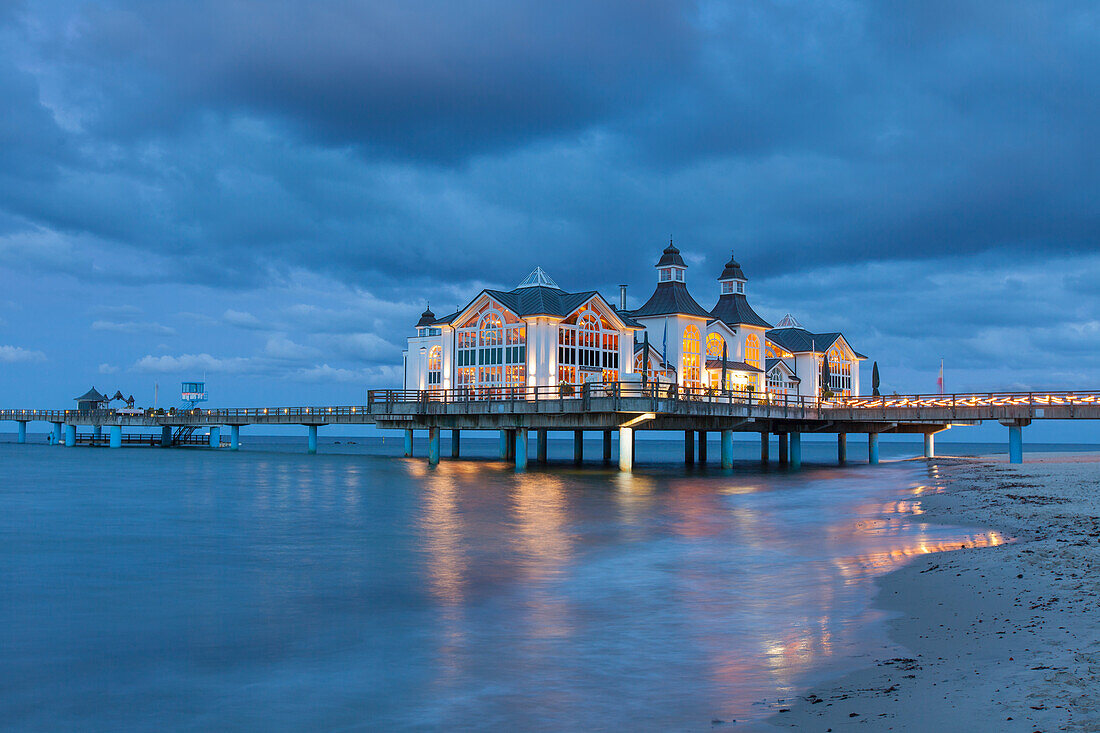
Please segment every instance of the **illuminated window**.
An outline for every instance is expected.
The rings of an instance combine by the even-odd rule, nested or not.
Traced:
[[[717,333],[710,333],[707,337],[707,347],[706,352],[708,358],[722,358],[725,342],[722,336]]]
[[[752,366],[760,368],[760,346],[758,338],[755,334],[748,334],[746,339],[745,352],[745,362]]]
[[[442,351],[441,346],[436,345],[431,348],[428,355],[428,368],[427,381],[430,389],[437,390],[441,387],[442,363]]]
[[[851,396],[852,382],[852,364],[835,345],[828,353],[830,371],[829,390],[835,393],[846,397]]]
[[[526,386],[525,324],[510,313],[495,310],[491,305],[486,305],[482,310],[456,331],[456,365],[459,386],[489,387],[495,392],[499,388]]]
[[[682,344],[682,360],[683,368],[682,372],[683,378],[682,383],[684,387],[701,387],[700,370],[700,337],[698,327],[689,324],[685,329]]]
[[[617,381],[619,372],[619,333],[596,311],[585,307],[559,325],[559,347],[558,351],[559,381],[574,384],[580,384],[591,379],[593,375],[598,373],[602,381]]]

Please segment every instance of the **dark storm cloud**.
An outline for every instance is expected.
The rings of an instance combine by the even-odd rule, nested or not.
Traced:
[[[99,130],[120,138],[175,127],[200,108],[274,115],[305,137],[328,144],[360,146],[372,154],[413,156],[420,160],[457,161],[473,153],[502,149],[553,134],[575,132],[636,107],[691,64],[690,21],[677,3],[659,0],[524,2],[497,0],[457,3],[434,0],[406,0],[400,3],[304,2],[293,0],[179,1],[153,2],[143,0],[90,7],[81,15],[79,40],[67,49],[67,62],[96,69],[106,101],[94,120]]]

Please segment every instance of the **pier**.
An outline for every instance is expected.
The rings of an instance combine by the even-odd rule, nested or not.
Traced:
[[[761,461],[769,460],[770,436],[779,436],[778,462],[796,470],[801,464],[801,435],[820,432],[837,436],[837,463],[849,461],[847,435],[867,434],[867,463],[879,463],[878,437],[883,434],[923,434],[925,457],[934,457],[935,434],[952,427],[995,420],[1008,428],[1010,462],[1023,462],[1023,429],[1038,419],[1100,419],[1100,392],[999,393],[857,397],[831,400],[706,389],[689,389],[624,382],[590,384],[570,395],[552,387],[444,390],[377,390],[369,392],[367,405],[163,410],[1,410],[0,420],[17,422],[17,442],[26,443],[29,422],[50,423],[52,443],[68,446],[87,443],[119,448],[126,444],[173,446],[202,444],[211,448],[223,447],[222,428],[229,428],[228,450],[238,450],[241,428],[270,425],[300,425],[306,428],[308,452],[316,453],[318,429],[335,425],[375,425],[383,429],[405,431],[405,454],[411,457],[414,431],[427,431],[429,444],[427,460],[433,465],[440,461],[440,430],[451,430],[451,457],[460,457],[460,434],[464,430],[493,431],[499,434],[501,459],[514,461],[517,470],[525,471],[530,461],[545,463],[547,434],[552,431],[571,433],[575,442],[574,459],[582,463],[584,431],[597,431],[603,435],[603,461],[612,462],[613,435],[618,434],[618,468],[631,472],[636,454],[635,431],[682,431],[686,463],[707,461],[707,434],[720,433],[722,467],[732,466],[733,433],[757,433],[761,441]],[[160,429],[160,435],[136,437],[122,432],[126,428]],[[193,435],[198,429],[209,429],[209,439]],[[78,435],[77,427],[90,429],[90,435]],[[535,450],[528,448],[533,433]]]

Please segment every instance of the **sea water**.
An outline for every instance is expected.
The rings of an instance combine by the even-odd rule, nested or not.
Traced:
[[[921,496],[942,489],[936,464],[919,461],[841,468],[825,465],[836,446],[804,445],[806,467],[797,474],[758,464],[758,445],[738,444],[740,460],[732,471],[720,470],[714,443],[709,465],[684,468],[682,442],[638,441],[639,467],[632,475],[601,466],[600,442],[588,443],[585,467],[573,467],[571,441],[551,441],[552,464],[520,474],[492,457],[497,442],[462,439],[467,458],[429,467],[423,457],[400,458],[401,439],[329,439],[315,457],[304,454],[304,442],[244,437],[242,450],[62,447],[0,443],[0,721],[12,730],[590,730],[710,729],[718,721],[761,719],[814,680],[864,664],[886,644],[882,616],[872,608],[873,578],[924,552],[1003,542],[996,532],[922,524]]]

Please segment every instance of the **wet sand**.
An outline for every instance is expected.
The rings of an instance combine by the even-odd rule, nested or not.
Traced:
[[[922,498],[925,521],[952,525],[992,527],[1017,540],[993,547],[928,554],[879,579],[876,606],[898,614],[888,622],[890,638],[897,646],[883,649],[872,666],[808,690],[797,699],[782,702],[770,720],[752,730],[965,732],[990,731],[1100,731],[1100,464],[1094,457],[1046,456],[1018,467],[992,460],[936,459],[929,471],[938,472],[945,491]]]

